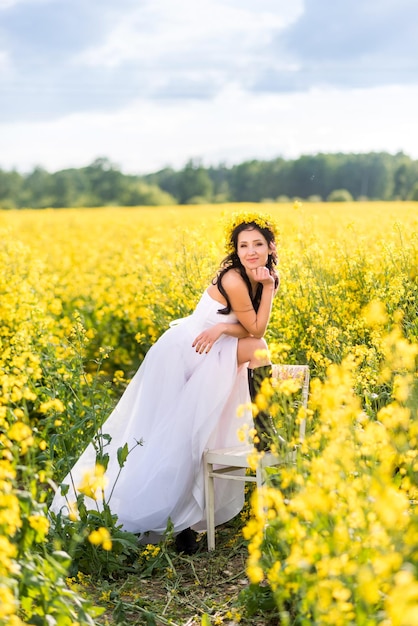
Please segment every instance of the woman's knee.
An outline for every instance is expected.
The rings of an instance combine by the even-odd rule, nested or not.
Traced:
[[[268,351],[268,347],[266,341],[262,338],[249,337],[238,340],[238,364],[249,363],[249,367],[253,368],[258,366],[267,365],[271,363]]]

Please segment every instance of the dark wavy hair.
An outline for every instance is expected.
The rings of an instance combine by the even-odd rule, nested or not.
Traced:
[[[218,310],[219,314],[227,315],[231,312],[232,308],[227,294],[222,284],[222,279],[225,274],[232,269],[238,270],[246,285],[255,311],[258,311],[259,306],[263,289],[263,285],[260,282],[253,298],[251,284],[244,267],[241,262],[237,253],[238,237],[240,233],[246,230],[257,230],[263,235],[268,244],[275,243],[274,233],[268,227],[261,227],[253,221],[241,223],[232,230],[228,244],[232,251],[223,260],[217,275],[212,282],[217,285],[220,292],[228,304],[222,309]],[[266,266],[271,272],[275,279],[275,287],[277,288],[279,280],[275,267],[277,264],[277,255],[274,249],[269,253]]]

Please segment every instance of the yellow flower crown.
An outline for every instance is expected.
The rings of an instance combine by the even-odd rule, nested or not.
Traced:
[[[235,213],[230,216],[226,225],[225,231],[226,247],[228,253],[234,252],[234,246],[232,240],[232,234],[236,227],[244,223],[255,223],[260,229],[267,229],[271,231],[276,241],[278,233],[277,228],[270,215],[250,212],[242,212],[238,213]]]

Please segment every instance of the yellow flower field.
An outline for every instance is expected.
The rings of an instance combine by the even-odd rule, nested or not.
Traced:
[[[96,609],[64,583],[71,561],[84,551],[97,571],[114,572],[125,549],[112,519],[98,519],[82,528],[83,547],[76,547],[78,529],[67,546],[68,527],[52,531],[44,514],[52,495],[51,479],[59,481],[109,412],[153,342],[175,318],[189,314],[225,254],[223,239],[224,221],[233,212],[247,210],[270,214],[277,222],[281,284],[267,336],[275,362],[308,363],[312,379],[307,438],[300,450],[298,464],[273,477],[261,501],[253,501],[253,514],[244,531],[249,544],[248,575],[253,585],[268,583],[283,624],[414,626],[418,621],[418,571],[416,497],[418,470],[417,372],[418,336],[418,203],[375,203],[231,205],[6,211],[0,212],[0,294],[1,302],[0,353],[0,624],[20,624],[47,614],[62,624],[91,623]],[[38,601],[31,592],[31,585],[37,586]]]

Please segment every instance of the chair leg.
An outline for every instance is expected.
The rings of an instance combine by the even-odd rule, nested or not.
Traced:
[[[214,508],[214,477],[209,475],[213,470],[213,464],[205,462],[205,493],[206,509],[207,531],[207,537],[208,551],[211,551],[215,549],[215,531]]]

